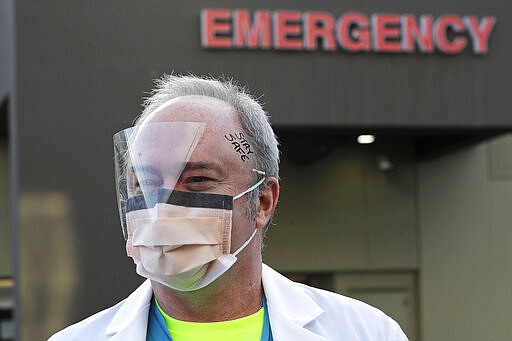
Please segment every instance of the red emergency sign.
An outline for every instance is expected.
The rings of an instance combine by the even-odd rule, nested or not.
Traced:
[[[461,16],[450,14],[435,17],[431,15],[420,15],[419,18],[411,14],[374,14],[369,16],[358,12],[347,12],[337,18],[328,12],[287,10],[259,10],[252,13],[246,9],[202,9],[201,14],[201,46],[206,49],[264,49],[287,50],[323,50],[330,51],[343,50],[351,52],[408,53],[433,53],[437,51],[447,54],[458,54],[470,46],[474,54],[486,54],[489,49],[489,39],[497,21],[495,16],[485,16],[480,19],[473,15]]]

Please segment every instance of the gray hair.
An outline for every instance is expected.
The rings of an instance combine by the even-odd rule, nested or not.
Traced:
[[[134,124],[139,124],[142,120],[162,104],[174,98],[192,95],[207,96],[221,100],[231,105],[235,110],[245,134],[244,135],[254,150],[255,158],[255,168],[264,172],[267,177],[271,176],[279,180],[279,157],[278,142],[269,122],[269,116],[263,109],[261,104],[242,87],[237,84],[231,79],[217,79],[210,77],[200,77],[193,75],[165,75],[155,81],[155,86],[149,97],[145,98],[143,112]],[[250,218],[254,219],[257,213],[256,204],[259,194],[259,189],[249,193],[249,205],[248,212]],[[253,180],[260,176],[254,174]],[[268,225],[264,229],[265,234]]]

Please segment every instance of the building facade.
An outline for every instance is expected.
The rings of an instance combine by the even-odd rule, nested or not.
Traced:
[[[2,223],[1,243],[12,237],[11,251],[3,251],[0,277],[14,279],[16,328],[18,340],[44,339],[56,331],[122,299],[141,281],[125,251],[116,209],[111,140],[114,133],[130,125],[140,111],[141,97],[152,88],[152,79],[169,72],[232,77],[262,98],[282,146],[282,193],[274,224],[269,232],[264,252],[265,262],[294,279],[356,297],[382,308],[400,322],[411,340],[507,340],[512,334],[508,316],[512,300],[511,282],[512,160],[512,97],[507,82],[512,76],[511,47],[506,38],[511,34],[512,7],[506,0],[440,2],[381,2],[284,1],[185,3],[170,1],[61,1],[37,2],[9,0],[2,3],[2,57],[1,88],[9,121],[9,140],[0,160],[12,185],[11,218]],[[374,135],[373,144],[358,144],[359,135]]]

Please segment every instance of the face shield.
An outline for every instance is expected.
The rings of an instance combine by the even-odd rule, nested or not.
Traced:
[[[154,207],[157,203],[166,202],[171,198],[174,188],[204,132],[206,124],[195,122],[158,122],[143,124],[126,129],[114,135],[114,150],[115,178],[119,213],[124,239],[128,238],[126,218],[127,213],[134,210]]]
[[[265,179],[265,172],[253,169],[261,177],[258,181],[236,195],[210,193],[212,178],[216,172],[209,163],[222,160],[217,154],[213,155],[217,149],[216,140],[208,141],[212,134],[204,135],[206,124],[190,122],[166,122],[142,124],[122,131],[114,136],[116,186],[120,218],[128,256],[134,260],[138,274],[179,291],[189,291],[201,289],[218,278],[236,262],[237,256],[253,239],[257,231],[256,226],[246,241],[231,253],[232,210],[234,201],[257,188]]]

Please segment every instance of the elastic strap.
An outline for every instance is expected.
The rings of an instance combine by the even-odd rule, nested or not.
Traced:
[[[251,241],[255,235],[257,231],[257,229],[255,229],[253,233],[249,239],[237,250],[232,255],[236,257]]]
[[[264,177],[254,185],[250,187],[244,191],[237,195],[233,197],[233,200],[237,199],[250,192],[259,186],[265,179],[265,177]],[[259,174],[265,175],[265,172],[254,169],[252,171],[256,172]]]
[[[264,176],[262,179],[252,186],[243,192],[233,197],[233,200],[237,199],[250,192],[259,186],[265,180]],[[237,250],[232,255],[236,257],[250,242],[251,242],[255,235],[257,231],[257,229],[255,229],[250,238]],[[251,170],[261,175],[265,176],[265,172],[254,169]]]

